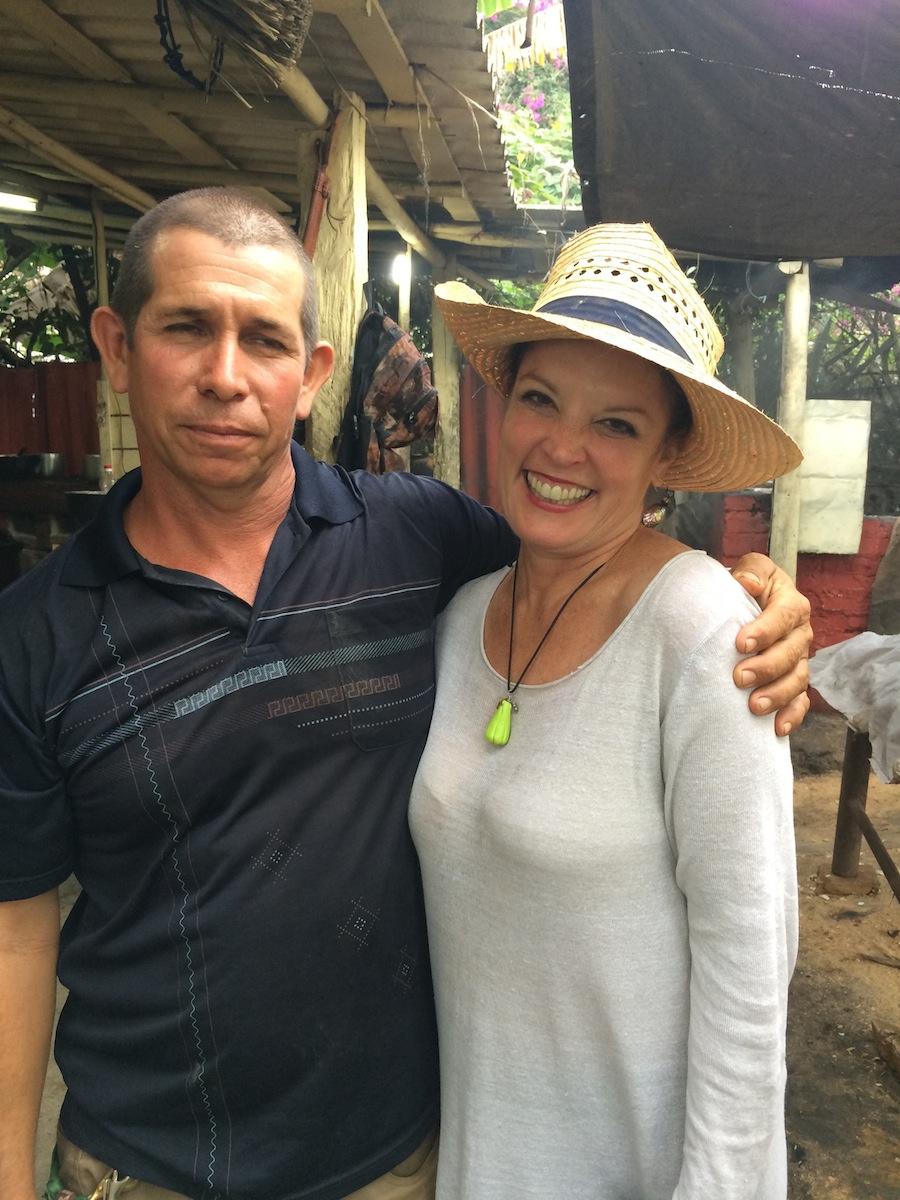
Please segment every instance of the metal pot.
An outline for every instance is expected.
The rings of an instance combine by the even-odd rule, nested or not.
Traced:
[[[39,476],[47,478],[61,476],[63,469],[63,454],[54,452],[48,452],[39,454],[40,462],[37,472]]]
[[[101,456],[98,454],[86,454],[83,460],[82,473],[82,477],[89,482],[98,482],[100,477],[101,465]]]

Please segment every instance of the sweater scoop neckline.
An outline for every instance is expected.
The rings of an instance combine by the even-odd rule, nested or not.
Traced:
[[[639,612],[650,600],[657,586],[673,565],[686,558],[700,556],[707,559],[707,554],[703,550],[688,549],[680,552],[664,564],[648,582],[633,606],[605,641],[587,659],[565,674],[554,679],[534,684],[520,683],[516,690],[537,691],[555,687],[571,679],[592,665],[616,642]],[[489,595],[481,617],[480,642],[481,658],[489,673],[505,687],[507,678],[496,670],[490,662],[485,649],[485,625],[487,612],[494,595],[512,568],[508,567],[504,572]]]

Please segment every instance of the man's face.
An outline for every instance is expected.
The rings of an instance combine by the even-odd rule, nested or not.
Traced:
[[[107,366],[114,389],[128,392],[145,477],[170,478],[195,487],[253,492],[286,466],[294,420],[307,417],[324,376],[316,354],[306,363],[300,318],[304,279],[299,265],[290,253],[264,244],[232,247],[194,229],[174,228],[160,235],[152,251],[153,293],[139,314],[132,345],[123,345],[120,360]]]

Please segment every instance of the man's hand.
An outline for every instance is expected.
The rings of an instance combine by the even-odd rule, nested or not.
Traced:
[[[753,553],[742,556],[731,573],[763,609],[762,615],[739,630],[735,643],[738,651],[752,656],[738,663],[734,671],[734,682],[740,688],[753,688],[749,700],[751,711],[760,715],[776,711],[775,730],[780,737],[786,735],[802,723],[809,709],[807,690],[809,679],[807,662],[812,636],[809,601],[797,590],[789,576],[764,555]]]

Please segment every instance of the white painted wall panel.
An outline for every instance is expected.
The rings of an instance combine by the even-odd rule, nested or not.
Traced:
[[[800,552],[851,554],[858,553],[862,527],[871,417],[870,401],[808,400],[807,404],[803,439],[804,461],[801,467],[801,504],[799,546]]]

